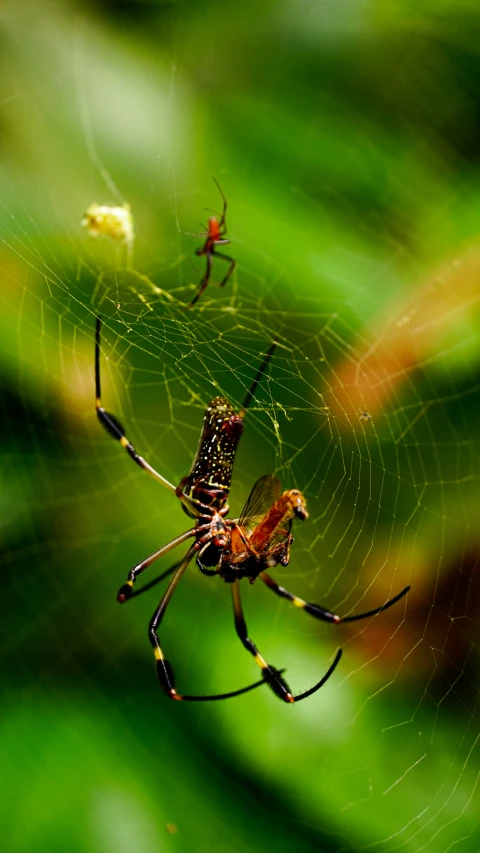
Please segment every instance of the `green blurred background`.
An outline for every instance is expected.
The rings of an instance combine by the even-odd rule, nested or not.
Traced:
[[[480,847],[478,822],[479,724],[479,347],[480,73],[478,3],[425,0],[287,0],[267,2],[32,2],[7,0],[0,11],[2,54],[0,92],[2,245],[0,294],[2,651],[2,848],[9,851],[149,852],[167,851],[477,851]],[[128,435],[156,467],[175,484],[189,471],[207,401],[222,392],[238,407],[273,336],[280,344],[248,417],[236,464],[230,504],[236,515],[258,475],[273,471],[306,493],[311,518],[296,528],[291,563],[275,575],[291,590],[344,614],[374,607],[410,583],[409,599],[373,620],[336,628],[319,624],[256,584],[243,590],[250,633],[270,662],[284,668],[296,693],[318,681],[339,645],[345,654],[329,685],[300,705],[284,707],[266,688],[213,706],[170,703],[156,684],[146,630],[159,589],[120,609],[114,598],[131,565],[186,528],[186,519],[170,496],[139,471],[97,424],[94,411],[93,328],[99,310],[105,321],[102,363],[104,404],[128,424]],[[191,568],[166,615],[161,638],[184,692],[223,692],[257,680],[256,667],[235,636],[227,586]],[[185,311],[204,270],[191,234],[221,202],[211,177],[216,176],[229,200],[228,230],[238,269],[224,291],[211,285],[194,311]],[[84,211],[93,202],[132,205],[137,237],[131,269],[122,246],[89,236],[79,225]]]

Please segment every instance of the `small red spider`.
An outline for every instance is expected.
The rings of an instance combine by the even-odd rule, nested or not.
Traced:
[[[231,257],[216,251],[216,246],[229,244],[230,240],[224,237],[227,231],[226,220],[227,202],[219,184],[214,177],[214,181],[223,199],[223,208],[220,220],[215,216],[209,217],[208,222],[208,229],[196,235],[206,238],[204,244],[196,250],[195,255],[200,256],[205,255],[207,260],[205,272],[200,282],[198,291],[193,299],[188,306],[190,308],[197,302],[209,283],[211,275],[213,260],[213,256],[221,258],[229,263],[229,268],[226,274],[220,283],[220,287],[224,287],[231,276],[236,265],[236,261]]]

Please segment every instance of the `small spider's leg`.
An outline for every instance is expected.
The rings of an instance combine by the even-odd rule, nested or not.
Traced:
[[[334,660],[332,664],[328,670],[319,682],[315,686],[304,692],[295,696],[293,701],[297,702],[310,696],[322,687],[328,680],[333,673],[337,666],[342,656],[342,649],[338,649]]]
[[[217,252],[213,248],[212,252],[215,256],[224,260],[230,263],[229,269],[219,285],[219,287],[224,287],[228,281],[232,274],[236,266],[236,261],[231,257],[221,253]]]
[[[128,575],[128,580],[120,589],[117,595],[117,599],[119,603],[123,603],[127,600],[132,597],[132,590],[138,576],[155,561],[183,542],[195,535],[195,528],[192,528],[160,548],[131,569]]]
[[[217,180],[214,177],[213,180],[217,187],[219,191],[223,201],[223,208],[221,217],[218,224],[220,229],[224,228],[227,208],[227,201],[221,188]]]
[[[269,575],[263,571],[259,576],[266,585],[277,595],[290,601],[297,607],[302,609],[317,619],[331,623],[336,623],[353,621],[374,616],[392,606],[400,600],[409,590],[409,585],[396,596],[379,607],[365,613],[352,616],[342,617],[316,604],[307,602],[296,596],[280,585]]]
[[[277,345],[275,340],[271,345],[253,381],[247,394],[242,407],[239,413],[239,417],[243,418],[249,405],[254,397],[257,387],[267,367],[273,353]]]
[[[179,233],[185,236],[187,236],[197,238],[204,238],[208,236],[208,230],[204,230],[200,232],[192,233],[194,232],[187,232],[181,229],[179,229]],[[202,229],[206,227],[201,223],[200,222]]]
[[[206,255],[206,270],[203,276],[199,285],[199,289],[194,297],[187,307],[187,308],[191,308],[199,299],[208,285],[211,276],[212,266],[212,252],[207,250]]]
[[[179,564],[149,624],[149,638],[154,651],[157,674],[162,688],[168,697],[180,701],[212,701],[230,698],[240,695],[264,684],[263,680],[238,690],[223,694],[200,696],[188,695],[184,696],[178,693],[175,688],[175,677],[172,665],[164,657],[157,632],[174,591],[195,553],[196,546],[192,545],[188,550],[184,558]]]
[[[176,489],[170,482],[156,471],[144,458],[140,456],[124,434],[124,429],[115,416],[105,410],[102,405],[101,396],[100,363],[101,317],[96,318],[95,359],[96,412],[99,421],[109,434],[119,441],[122,446],[136,463],[140,467],[148,473],[168,490],[176,495]],[[183,503],[190,507],[190,502],[187,496],[179,496]]]
[[[285,702],[293,703],[294,699],[291,690],[278,669],[269,665],[264,659],[253,642],[249,637],[241,603],[238,578],[232,583],[232,593],[234,612],[234,616],[236,632],[245,648],[251,653],[255,661],[262,671],[262,677],[276,695]]]

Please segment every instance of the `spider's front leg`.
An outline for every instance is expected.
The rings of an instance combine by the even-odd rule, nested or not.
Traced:
[[[142,456],[138,454],[135,448],[126,436],[123,427],[114,415],[107,411],[102,405],[101,390],[100,359],[101,333],[102,320],[98,315],[96,322],[95,351],[95,385],[96,397],[95,402],[97,417],[99,421],[104,428],[113,438],[117,440],[126,451],[131,459],[170,492],[177,495],[185,506],[191,507],[191,503],[185,495],[179,494],[173,485],[153,468]]]

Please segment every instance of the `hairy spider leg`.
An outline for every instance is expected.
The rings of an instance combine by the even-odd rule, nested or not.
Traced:
[[[122,426],[115,416],[105,410],[102,405],[101,394],[100,369],[101,318],[98,316],[96,320],[95,357],[96,412],[99,421],[109,434],[119,442],[136,464],[149,474],[170,492],[177,495],[188,508],[196,515],[198,515],[198,511],[192,504],[187,496],[178,495],[175,487],[165,478],[160,474],[141,456],[137,452],[126,436]]]
[[[335,624],[354,621],[375,616],[391,607],[407,594],[411,587],[409,585],[393,598],[389,600],[379,607],[367,612],[352,616],[342,617],[316,604],[305,601],[278,584],[267,572],[263,571],[258,575],[266,585],[277,595],[288,600],[295,606],[303,610],[307,613],[320,620]]]
[[[251,653],[255,661],[262,671],[262,676],[275,695],[287,703],[293,703],[308,697],[320,689],[331,676],[339,662],[342,655],[342,649],[338,650],[335,659],[327,672],[316,685],[303,693],[293,696],[291,689],[281,674],[281,671],[267,663],[252,640],[248,636],[247,627],[243,612],[240,595],[239,582],[237,578],[232,585],[232,594],[236,632],[245,648]]]
[[[169,698],[179,701],[216,701],[236,697],[266,683],[262,680],[241,689],[222,694],[206,695],[182,695],[177,692],[175,686],[175,677],[172,665],[164,657],[157,633],[168,605],[177,586],[195,553],[195,545],[191,545],[184,558],[178,566],[149,624],[149,639],[154,651],[157,675],[162,689]]]

